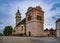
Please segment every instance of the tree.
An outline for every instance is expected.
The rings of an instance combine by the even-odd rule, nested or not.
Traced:
[[[4,29],[3,33],[5,34],[3,35],[11,35],[12,34],[12,30],[13,30],[12,26],[6,26]]]
[[[2,36],[2,33],[0,33],[0,36]]]

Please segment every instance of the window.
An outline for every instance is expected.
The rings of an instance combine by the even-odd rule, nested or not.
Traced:
[[[29,16],[28,19],[29,22],[31,20],[31,16]]]
[[[21,28],[21,31],[23,31],[23,25]]]
[[[20,16],[16,16],[15,18],[20,18]]]
[[[38,16],[37,14],[37,19],[40,20],[41,20],[41,16]]]

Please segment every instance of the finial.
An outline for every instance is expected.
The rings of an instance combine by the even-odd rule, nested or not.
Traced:
[[[18,11],[19,13],[19,8]]]
[[[18,13],[19,11],[19,5],[18,7]]]

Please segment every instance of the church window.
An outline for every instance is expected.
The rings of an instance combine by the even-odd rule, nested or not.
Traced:
[[[40,20],[41,20],[41,16],[38,16],[37,14],[37,19]]]
[[[23,31],[23,25],[21,28],[21,31]]]
[[[31,20],[31,16],[29,16],[28,19],[29,22]]]

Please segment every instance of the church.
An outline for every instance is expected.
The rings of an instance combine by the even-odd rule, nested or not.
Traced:
[[[28,8],[26,14],[25,12],[26,17],[22,20],[21,19],[21,15],[22,15],[19,10],[17,10],[16,17],[15,16],[16,20],[16,25],[13,32],[12,33],[12,34],[17,35],[30,36],[43,36],[44,34],[44,12],[40,6],[35,6],[37,7],[30,7]]]

